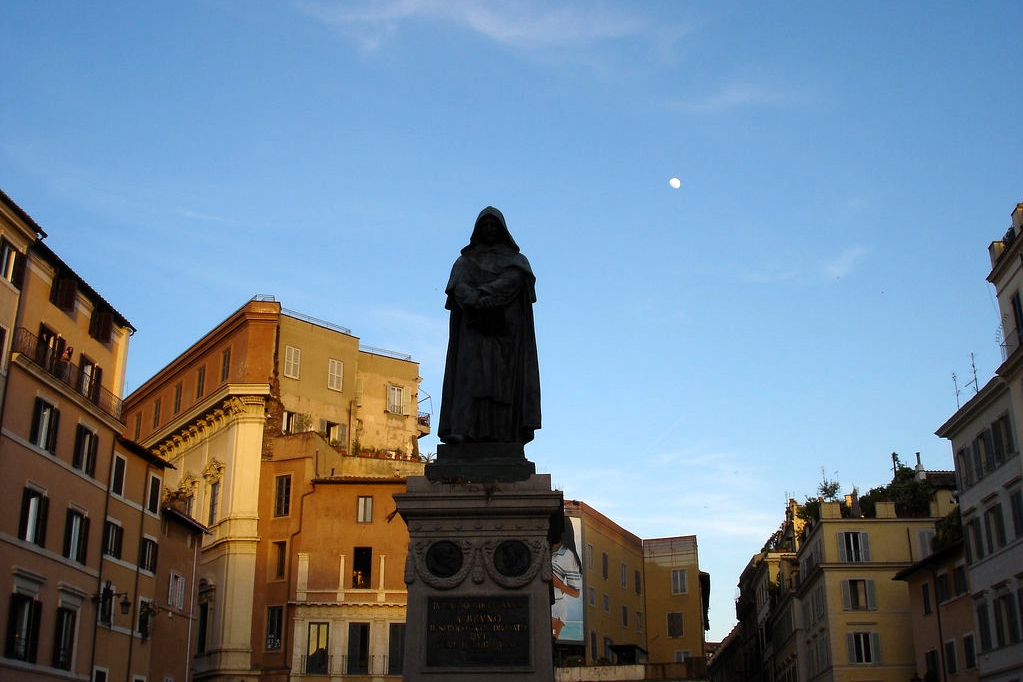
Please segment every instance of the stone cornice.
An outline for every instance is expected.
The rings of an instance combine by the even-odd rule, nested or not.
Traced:
[[[255,324],[277,325],[280,317],[280,303],[273,301],[251,299],[151,378],[125,398],[125,402],[132,406],[147,400],[152,393],[167,385],[194,362],[209,352],[244,326]]]
[[[166,460],[173,462],[184,451],[224,429],[241,417],[248,416],[261,421],[265,418],[265,395],[231,395],[224,398],[187,422],[178,422],[160,440],[149,445],[150,449]]]
[[[205,420],[209,413],[221,408],[224,403],[234,398],[248,399],[255,398],[263,402],[270,393],[269,384],[226,384],[210,394],[204,399],[187,410],[177,415],[170,421],[140,441],[143,446],[156,449],[162,442],[172,438],[177,433],[186,428],[188,424]]]

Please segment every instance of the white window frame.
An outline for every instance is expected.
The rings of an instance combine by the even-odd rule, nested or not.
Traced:
[[[127,474],[127,459],[115,452],[110,485],[111,493],[120,497],[124,496],[125,481]],[[117,481],[117,474],[120,467],[120,482]]]
[[[19,528],[19,538],[24,541],[41,546],[47,521],[49,501],[45,490],[33,485],[28,485],[23,490],[23,496],[20,513]],[[20,526],[25,526],[22,534]]]
[[[85,511],[73,506],[68,511],[65,528],[63,556],[79,563],[84,563],[85,555],[87,548],[89,519]]]
[[[357,523],[372,523],[373,517],[373,496],[359,496],[357,500]]]
[[[274,513],[273,514],[275,518],[280,518],[290,516],[290,508],[292,492],[292,474],[283,474],[275,477]]]
[[[57,619],[54,630],[54,667],[61,670],[72,671],[75,666],[75,656],[78,640],[78,622],[79,610],[62,603],[57,610]],[[58,664],[58,657],[61,663],[66,663],[68,667]],[[58,655],[58,651],[66,652],[62,655]]]
[[[56,404],[47,399],[36,396],[33,414],[32,433],[33,438],[31,441],[33,445],[52,454],[55,454],[57,431],[59,427],[60,410]]]
[[[151,514],[158,515],[160,511],[160,504],[162,492],[162,477],[151,473],[147,482],[146,497],[146,511]],[[154,480],[155,482],[155,492],[154,489]]]
[[[283,615],[284,607],[281,605],[268,605],[266,612],[266,628],[264,649],[267,651],[277,651],[281,650],[284,625],[284,619]],[[270,617],[273,613],[276,617],[274,618]]]
[[[837,535],[837,540],[839,555],[839,561],[845,563],[863,563],[871,561],[869,538],[868,532],[850,531],[848,532],[839,532]]]
[[[97,364],[83,354],[80,357],[79,365],[80,369],[80,375],[78,381],[78,390],[84,396],[92,398],[96,393],[96,389],[98,386],[95,382],[98,368]]]
[[[954,638],[944,642],[944,648],[945,664],[948,674],[954,674],[960,672],[959,669],[958,656]]]
[[[167,602],[168,606],[180,610],[184,609],[186,582],[184,576],[172,571],[169,577],[168,594],[168,598]]]
[[[345,425],[325,420],[321,422],[321,424],[323,433],[328,442],[332,444],[337,443],[344,445],[347,438],[347,431],[342,434],[342,427]]]
[[[328,389],[333,391],[342,392],[343,386],[343,369],[344,365],[343,361],[332,358],[328,358],[327,385]]]
[[[666,636],[669,638],[680,638],[685,636],[685,617],[683,612],[679,611],[674,611],[665,613]],[[676,615],[679,622],[678,634],[672,634],[672,627],[671,623]]]
[[[882,662],[879,632],[861,632],[847,632],[848,659],[850,664],[876,664]]]
[[[300,379],[301,349],[290,345],[286,345],[283,373],[285,377],[296,379]]]
[[[1002,510],[1001,503],[998,502],[985,509],[983,516],[985,536],[987,545],[992,553],[1006,546],[1009,542],[1007,530],[1004,519],[1004,514]]]
[[[94,477],[98,446],[98,435],[96,430],[79,422],[77,426],[72,463],[72,467],[90,476]]]
[[[843,610],[862,611],[876,610],[876,588],[873,580],[856,578],[841,581],[841,586],[843,602]]]
[[[208,526],[214,526],[219,520],[219,508],[220,480],[215,480],[210,482],[208,490],[207,513]]]
[[[975,670],[978,666],[978,661],[979,649],[977,639],[972,631],[963,634],[963,664],[964,670]]]
[[[144,535],[140,542],[140,548],[138,560],[138,567],[142,572],[152,575],[156,573],[159,551],[159,547],[157,539],[149,535]]]
[[[675,595],[684,594],[688,594],[688,588],[687,569],[672,569],[671,574],[671,594]]]
[[[406,387],[388,383],[387,386],[387,396],[386,411],[395,414],[408,414],[408,409],[406,402]]]
[[[20,253],[13,244],[5,239],[0,240],[0,277],[12,283],[14,278],[15,263]]]
[[[225,382],[230,379],[231,359],[231,347],[229,346],[221,351],[221,366],[220,381]]]
[[[107,518],[104,522],[102,555],[108,557],[118,559],[122,559],[123,549],[124,530],[119,520],[111,518]]]

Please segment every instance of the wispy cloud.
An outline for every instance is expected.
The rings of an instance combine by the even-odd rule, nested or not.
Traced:
[[[174,210],[183,217],[193,220],[204,222],[212,222],[230,225],[234,225],[251,224],[235,218],[228,217],[195,211],[187,208],[180,207]]]
[[[762,497],[764,469],[755,459],[721,451],[706,451],[688,448],[655,450],[656,454],[634,461],[629,467],[617,469],[601,469],[591,468],[572,471],[567,478],[555,482],[571,498],[581,498],[630,529],[644,533],[661,533],[672,527],[677,528],[679,518],[688,519],[690,524],[697,518],[727,519],[733,512],[747,517],[754,512],[768,519],[775,510],[768,508],[752,510],[751,501]],[[643,496],[664,500],[655,514],[644,516],[621,494],[622,490],[642,491]],[[757,538],[764,533],[763,527],[750,528],[748,524],[734,523],[731,533],[739,535],[754,534]],[[685,495],[678,495],[679,472],[686,472]]]
[[[690,114],[707,115],[718,114],[738,109],[760,106],[782,106],[801,102],[804,98],[800,95],[753,83],[732,83],[721,86],[717,91],[701,97],[679,100],[676,107]]]
[[[862,264],[869,254],[869,249],[858,245],[849,247],[827,259],[820,259],[816,255],[800,254],[791,254],[787,260],[783,258],[771,263],[757,263],[751,266],[736,266],[736,277],[743,282],[756,285],[773,285],[786,282],[807,283],[818,283],[822,280],[833,281],[852,275]]]
[[[425,315],[414,311],[391,308],[379,308],[367,311],[372,327],[387,343],[397,344],[401,347],[417,349],[415,360],[423,365],[438,366],[442,369],[446,351],[448,324],[446,316],[441,314]]]
[[[820,269],[823,275],[828,279],[839,279],[849,275],[853,272],[869,253],[867,248],[860,246],[850,247],[839,253],[836,257],[821,264]]]
[[[364,48],[375,49],[397,34],[402,24],[412,20],[442,21],[468,29],[502,45],[522,49],[566,47],[633,36],[649,28],[640,14],[634,11],[627,13],[592,2],[552,4],[532,1],[514,3],[490,1],[450,0],[404,0],[345,2],[332,2],[324,0],[298,0],[296,7],[310,16],[325,22],[361,42]]]
[[[772,284],[795,279],[797,275],[797,271],[786,268],[768,268],[759,270],[745,270],[739,274],[740,279],[748,283],[759,284]]]

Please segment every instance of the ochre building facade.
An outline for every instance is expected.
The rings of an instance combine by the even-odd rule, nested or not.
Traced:
[[[128,434],[175,467],[165,482],[170,500],[209,529],[200,554],[195,679],[288,679],[290,674],[400,674],[405,599],[402,567],[409,537],[399,519],[390,523],[391,494],[403,490],[405,477],[423,473],[417,439],[430,432],[428,416],[418,414],[418,365],[408,357],[362,347],[347,329],[282,309],[279,303],[264,296],[248,302],[129,396],[124,403]]]

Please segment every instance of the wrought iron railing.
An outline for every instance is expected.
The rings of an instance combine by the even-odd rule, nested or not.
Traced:
[[[85,372],[80,366],[62,358],[55,350],[43,342],[35,335],[25,328],[17,328],[12,343],[12,352],[19,353],[93,403],[108,414],[119,420],[121,416],[122,400],[101,385],[96,376],[95,368]]]
[[[346,655],[337,656],[329,654],[323,649],[316,653],[301,656],[298,667],[299,675],[366,676],[378,677],[383,676],[400,676],[402,672],[402,661],[393,659],[386,655],[371,655],[365,658],[352,658]]]
[[[298,312],[285,308],[281,308],[281,313],[290,317],[301,320],[306,322],[351,336],[352,334],[351,329]]]
[[[412,356],[408,354],[367,346],[360,343],[359,350],[366,353],[387,357],[400,360],[408,361],[412,361]]]
[[[352,331],[348,328],[311,316],[285,308],[281,308],[281,314],[297,319],[328,329],[339,332],[348,336],[352,336]],[[364,345],[360,343],[359,350],[370,354],[408,361],[412,361],[412,355]],[[252,300],[269,301],[275,301],[274,296],[255,296]]]

